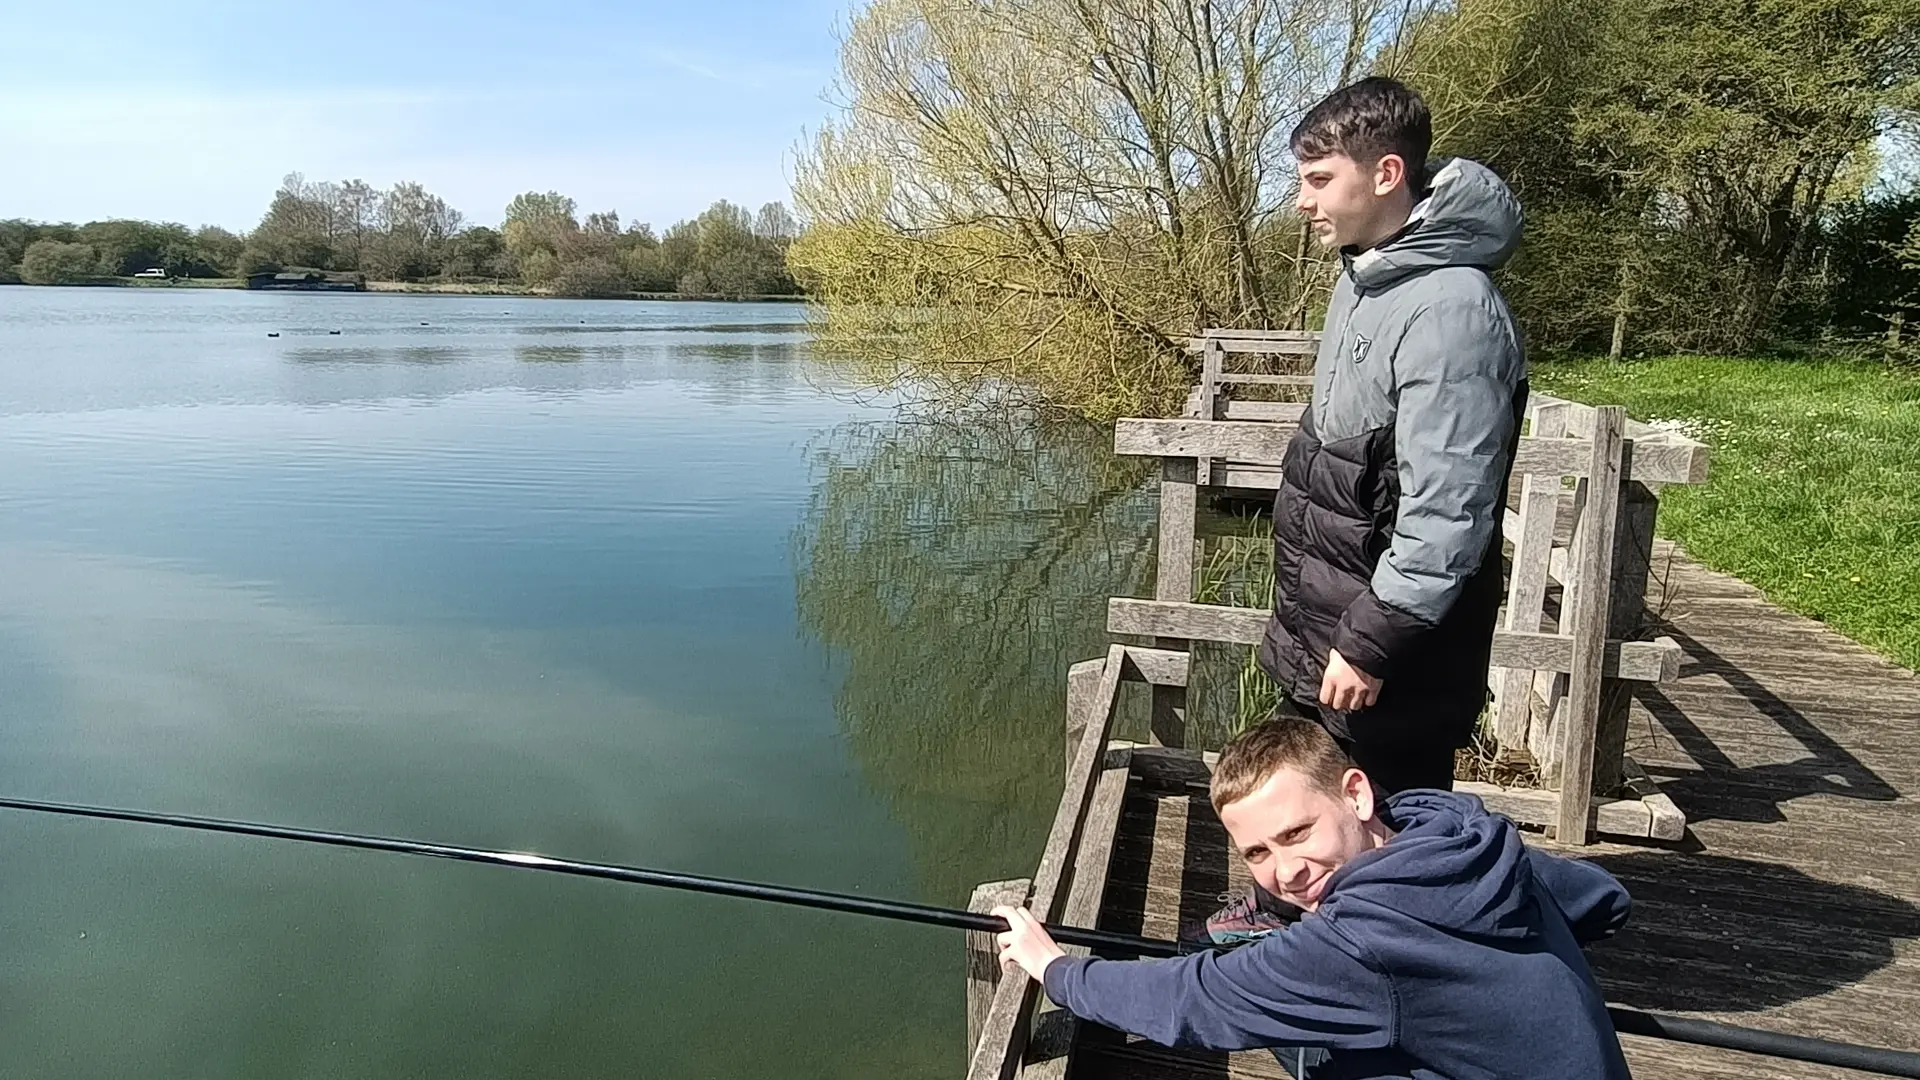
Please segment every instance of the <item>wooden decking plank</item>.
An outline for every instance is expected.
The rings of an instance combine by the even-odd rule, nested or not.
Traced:
[[[1872,1075],[1851,1070],[1834,1069],[1754,1055],[1689,1046],[1658,1040],[1629,1036],[1621,1040],[1631,1071],[1636,1078],[1655,1077],[1684,1077],[1690,1080],[1864,1080]]]

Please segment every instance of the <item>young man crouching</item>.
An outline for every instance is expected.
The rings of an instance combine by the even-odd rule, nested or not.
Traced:
[[[1271,1048],[1296,1077],[1626,1079],[1629,1072],[1581,946],[1616,933],[1628,917],[1629,895],[1599,867],[1527,848],[1510,820],[1489,813],[1475,796],[1430,790],[1406,791],[1376,803],[1372,786],[1322,727],[1306,719],[1276,716],[1228,744],[1212,778],[1211,802],[1257,883],[1307,913],[1298,923],[1231,952],[1205,952],[1172,960],[1116,961],[1067,957],[1025,908],[996,908],[1012,927],[1000,936],[1001,956],[1044,984],[1048,997],[1077,1016],[1164,1044],[1223,1050]]]

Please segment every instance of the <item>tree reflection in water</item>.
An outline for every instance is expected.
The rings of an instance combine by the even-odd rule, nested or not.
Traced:
[[[836,702],[839,722],[855,759],[908,833],[925,898],[962,904],[976,882],[1030,874],[1057,804],[1062,771],[1065,677],[1069,664],[1103,654],[1106,597],[1141,592],[1152,574],[1155,501],[1146,464],[1112,456],[1108,429],[1091,425],[978,415],[843,424],[813,448],[816,488],[794,543],[798,616],[804,632],[820,640],[843,669]]]

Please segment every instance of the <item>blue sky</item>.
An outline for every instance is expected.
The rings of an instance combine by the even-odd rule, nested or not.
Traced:
[[[516,192],[553,189],[574,197],[584,211],[610,209],[660,228],[723,197],[752,207],[786,197],[795,144],[830,114],[822,96],[832,79],[848,0],[705,0],[699,3],[439,2],[58,3],[0,0],[0,216],[69,221],[128,216],[248,229],[259,219],[283,174],[299,170],[311,179],[418,180],[478,223],[494,224]]]

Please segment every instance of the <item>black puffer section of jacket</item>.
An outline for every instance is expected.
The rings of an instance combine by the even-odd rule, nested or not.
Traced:
[[[1400,495],[1392,425],[1340,440],[1320,441],[1309,409],[1287,450],[1274,506],[1275,617],[1270,620],[1258,657],[1262,666],[1293,699],[1318,708],[1335,736],[1360,742],[1404,747],[1465,746],[1488,699],[1487,678],[1492,636],[1503,592],[1499,530],[1452,607],[1436,626],[1419,626],[1415,644],[1401,653],[1391,671],[1371,672],[1385,679],[1379,700],[1370,708],[1346,713],[1318,706],[1318,693],[1338,625],[1356,598],[1367,592],[1376,567],[1391,542]],[[1524,411],[1527,389],[1523,380],[1514,398],[1515,432]],[[1506,504],[1503,487],[1493,520],[1499,521]]]

